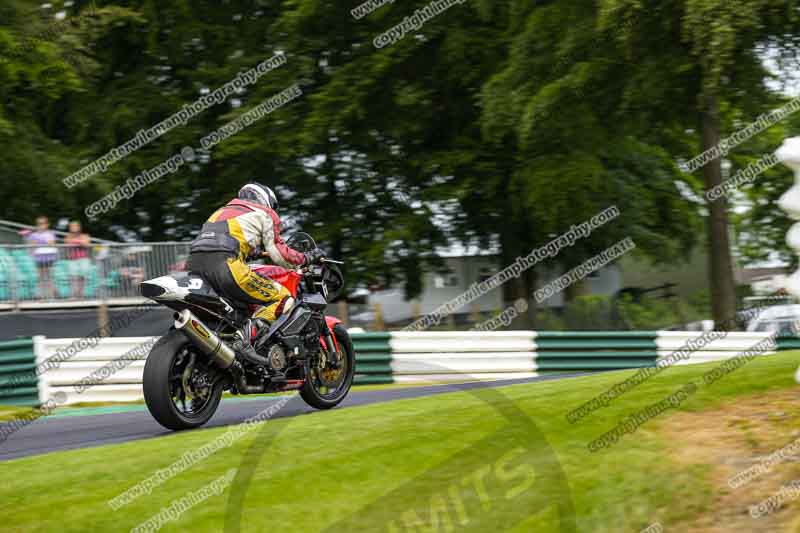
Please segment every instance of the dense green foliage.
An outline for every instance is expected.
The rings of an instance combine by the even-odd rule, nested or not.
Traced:
[[[707,293],[703,292],[688,298],[676,296],[669,298],[644,298],[634,303],[629,296],[618,298],[594,295],[590,296],[578,296],[568,303],[558,312],[551,309],[541,309],[536,314],[536,326],[539,331],[558,330],[595,330],[599,331],[620,330],[663,330],[706,319],[710,316],[710,308]]]

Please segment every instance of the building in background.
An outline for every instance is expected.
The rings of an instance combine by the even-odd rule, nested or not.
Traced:
[[[473,284],[483,282],[499,272],[499,258],[491,252],[482,253],[474,249],[455,248],[440,253],[444,260],[446,270],[439,272],[426,272],[423,277],[423,290],[420,296],[406,301],[402,287],[394,287],[371,292],[367,298],[367,308],[362,312],[351,317],[355,322],[371,322],[375,320],[376,308],[380,311],[383,321],[388,324],[408,322],[415,318],[432,312],[442,305],[468,291]],[[614,263],[589,275],[581,285],[581,294],[612,296],[622,288],[622,273]],[[485,314],[499,313],[504,307],[502,287],[498,287],[465,306],[456,313],[455,319],[466,317],[476,313]],[[543,267],[538,268],[539,279],[546,283],[564,274],[555,269],[548,269]],[[564,293],[559,293],[539,305],[550,308],[561,308],[564,304]]]

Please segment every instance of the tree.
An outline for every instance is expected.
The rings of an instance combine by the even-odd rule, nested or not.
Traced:
[[[509,52],[498,71],[483,85],[481,120],[483,137],[496,147],[507,146],[515,154],[511,186],[502,192],[514,207],[512,223],[530,229],[527,238],[520,239],[515,253],[542,244],[568,227],[614,203],[622,211],[622,217],[559,255],[557,261],[565,271],[623,238],[631,236],[640,252],[656,262],[671,262],[685,258],[695,242],[696,216],[673,184],[681,177],[675,163],[657,135],[641,135],[641,127],[634,128],[642,114],[618,104],[625,73],[613,42],[597,29],[593,2],[555,3],[538,6],[522,2],[512,2],[508,16]]]
[[[79,5],[58,15],[44,5],[32,11],[30,3],[12,2],[3,6],[1,19],[8,22],[0,28],[0,139],[5,148],[4,156],[0,161],[0,196],[14,200],[4,204],[3,216],[22,221],[31,220],[38,215],[78,217],[87,198],[86,194],[66,195],[60,179],[80,164],[86,110],[92,103],[91,99],[101,68],[90,46],[114,32],[119,32],[136,18],[132,11],[119,7],[97,8]]]
[[[447,212],[450,233],[463,241],[500,249],[499,267],[503,267],[576,224],[616,202],[626,215],[625,222],[607,228],[561,255],[558,260],[570,268],[625,236],[634,236],[644,251],[663,261],[686,249],[692,241],[691,214],[670,182],[679,174],[666,152],[625,137],[615,146],[602,147],[608,131],[594,120],[588,131],[585,116],[576,110],[574,126],[551,119],[543,129],[517,136],[515,99],[520,78],[534,84],[536,77],[529,64],[515,65],[523,54],[513,44],[519,37],[519,14],[526,9],[485,2],[454,7],[394,45],[376,51],[371,45],[372,39],[420,7],[393,4],[355,23],[341,7],[321,1],[305,3],[284,13],[278,33],[288,35],[289,48],[312,60],[304,62],[304,78],[313,80],[314,92],[308,99],[313,107],[305,122],[303,144],[335,142],[356,151],[379,172],[407,184],[425,202]],[[534,270],[504,288],[507,301],[531,297],[537,285]],[[564,155],[564,139],[579,131],[589,132],[572,151]],[[646,174],[650,179],[649,187],[640,180]]]
[[[485,123],[488,131],[515,135],[527,150],[541,149],[543,141],[570,142],[569,151],[584,149],[593,154],[614,146],[621,148],[634,139],[639,148],[633,151],[659,153],[660,167],[669,177],[660,182],[662,187],[677,179],[695,183],[692,177],[679,174],[674,163],[680,158],[687,159],[718,144],[727,109],[754,110],[775,99],[763,82],[766,74],[757,45],[768,43],[784,51],[794,46],[796,9],[778,1],[736,2],[709,0],[665,2],[641,2],[629,0],[608,0],[601,2],[576,2],[572,11],[557,3],[527,7],[516,1],[512,8],[517,14],[511,25],[517,30],[508,67],[488,85]],[[713,316],[719,325],[736,312],[726,201],[711,203],[706,221],[710,251],[710,283],[713,299]],[[703,189],[710,189],[722,180],[719,158],[704,167]],[[510,105],[501,101],[501,94],[511,94]],[[553,130],[569,132],[565,135],[553,135]],[[688,210],[672,203],[671,209]]]

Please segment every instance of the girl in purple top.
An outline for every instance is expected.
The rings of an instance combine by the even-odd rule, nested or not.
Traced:
[[[33,249],[32,254],[36,263],[39,276],[40,287],[45,298],[52,298],[52,284],[51,280],[50,269],[53,264],[58,258],[58,249],[53,246],[56,242],[56,235],[49,228],[49,222],[47,217],[41,216],[36,219],[36,231],[25,234],[25,240],[30,244],[38,246]]]

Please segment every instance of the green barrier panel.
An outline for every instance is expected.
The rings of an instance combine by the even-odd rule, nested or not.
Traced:
[[[382,364],[365,364],[357,361],[356,370],[356,374],[376,375],[380,375],[384,374],[391,373],[391,369],[390,365]]]
[[[537,371],[547,372],[551,371],[610,370],[649,367],[654,367],[658,357],[656,340],[657,332],[653,331],[581,331],[577,332],[546,331],[535,333]]]
[[[777,337],[776,342],[778,350],[787,350],[800,349],[800,338],[794,337]]]
[[[606,350],[632,349],[657,350],[655,341],[643,338],[639,340],[627,340],[599,339],[595,340],[583,339],[568,339],[570,338],[548,340],[536,338],[535,340],[537,353],[541,350],[559,350],[572,349],[593,350],[608,349]]]
[[[385,353],[388,349],[388,351],[392,351],[387,341],[382,342],[369,340],[356,342],[354,338],[354,347],[357,346],[358,348],[357,352],[370,353]]]
[[[36,360],[32,338],[14,341],[0,342],[0,404],[11,405],[39,405],[38,382],[34,372],[36,365]]]
[[[366,363],[380,363],[391,364],[392,360],[392,356],[387,354],[383,355],[364,353],[363,352],[357,355],[357,361],[359,364]]]
[[[356,358],[354,384],[388,384],[394,382],[391,369],[392,356],[390,342],[391,334],[386,332],[378,332],[374,333],[357,333],[351,335]]]
[[[632,359],[620,360],[606,360],[594,359],[562,360],[558,361],[556,360],[546,361],[536,360],[537,371],[570,370],[614,370],[650,367],[654,366],[653,360]]]
[[[543,339],[547,339],[568,338],[572,339],[589,338],[641,338],[654,339],[658,336],[658,331],[536,331],[536,340]]]
[[[354,385],[362,385],[385,384],[390,384],[394,383],[392,376],[376,376],[362,375],[356,377],[354,381]]]
[[[537,353],[537,360],[548,359],[560,359],[591,358],[607,358],[611,359],[618,358],[639,358],[643,359],[654,360],[658,355],[656,351],[608,351],[600,350],[596,351],[580,350],[574,351],[542,351]]]

